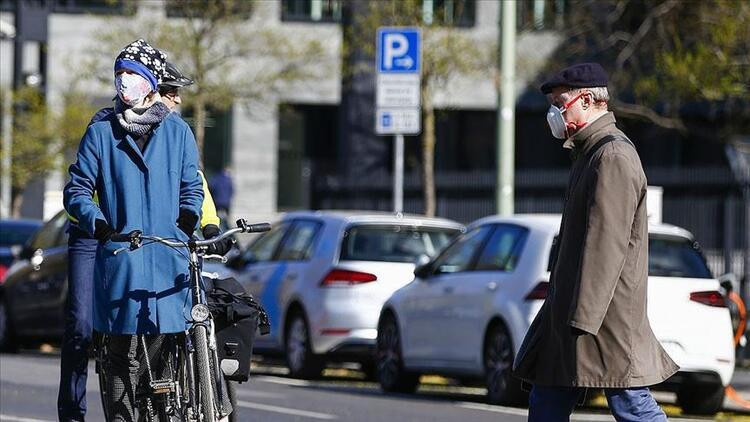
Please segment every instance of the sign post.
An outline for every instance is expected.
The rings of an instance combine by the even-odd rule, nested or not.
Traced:
[[[375,128],[378,135],[394,135],[394,175],[393,198],[394,212],[403,212],[404,147],[404,135],[412,135],[419,134],[421,130],[420,93],[421,73],[421,33],[418,28],[400,27],[383,27],[378,29],[376,43],[376,63],[377,75]]]

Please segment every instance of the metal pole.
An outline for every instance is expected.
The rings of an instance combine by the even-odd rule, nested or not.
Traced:
[[[516,30],[516,1],[503,1],[502,6],[500,51],[501,69],[501,86],[498,95],[498,126],[497,153],[498,175],[496,195],[497,209],[499,214],[504,215],[514,214],[514,159],[515,91],[514,86],[515,82]]]
[[[404,168],[404,138],[402,134],[396,134],[395,137],[394,160],[393,201],[395,214],[403,212],[403,190]]]
[[[8,218],[11,216],[12,201],[11,194],[11,177],[12,129],[12,91],[9,90],[3,94],[2,115],[2,158],[0,162],[0,218]]]

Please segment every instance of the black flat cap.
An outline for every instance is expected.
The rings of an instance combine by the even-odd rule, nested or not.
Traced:
[[[595,87],[607,87],[608,79],[606,72],[599,63],[583,63],[573,65],[562,70],[546,81],[540,88],[543,94],[548,94],[558,87],[584,88]]]

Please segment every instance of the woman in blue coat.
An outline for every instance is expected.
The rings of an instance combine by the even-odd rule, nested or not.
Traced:
[[[115,113],[89,126],[81,141],[76,162],[69,169],[71,179],[64,190],[64,204],[68,213],[79,221],[79,228],[87,231],[100,241],[96,257],[94,293],[94,329],[111,335],[110,350],[114,372],[125,379],[133,367],[137,367],[135,334],[153,335],[185,332],[190,309],[189,280],[187,261],[176,251],[159,244],[116,255],[112,252],[123,245],[108,241],[113,234],[139,230],[144,233],[186,241],[196,228],[203,198],[202,182],[198,173],[198,155],[195,140],[189,127],[177,114],[171,113],[160,99],[156,88],[164,72],[165,56],[141,39],[125,47],[115,62],[115,84],[118,96],[115,101]],[[112,419],[133,420],[134,391],[124,388],[122,396],[114,398],[123,406],[114,406]],[[120,379],[112,382],[135,386],[135,380]],[[92,198],[96,190],[99,200],[97,205]]]

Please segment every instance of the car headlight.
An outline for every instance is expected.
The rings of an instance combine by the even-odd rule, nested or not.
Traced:
[[[203,304],[198,304],[193,306],[191,310],[191,316],[194,321],[198,322],[202,322],[208,319],[210,312],[209,308]]]

